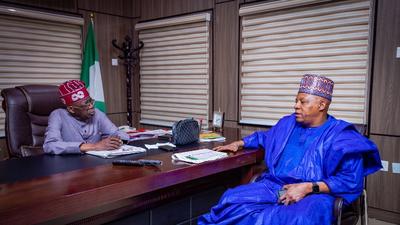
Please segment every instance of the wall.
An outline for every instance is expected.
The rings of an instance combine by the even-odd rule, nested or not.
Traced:
[[[394,223],[399,223],[400,219],[400,173],[392,173],[392,162],[400,163],[400,91],[399,87],[400,81],[400,59],[396,57],[396,48],[400,46],[400,1],[394,0],[377,1],[375,49],[373,64],[373,73],[371,102],[370,137],[378,146],[382,160],[389,161],[389,172],[380,171],[368,177],[368,184],[367,189],[370,194],[368,200],[368,204],[370,208],[370,216]]]

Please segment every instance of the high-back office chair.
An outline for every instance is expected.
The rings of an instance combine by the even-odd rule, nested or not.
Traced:
[[[333,225],[356,225],[360,217],[361,220],[361,225],[368,225],[367,204],[366,181],[366,176],[364,179],[364,189],[359,198],[352,203],[351,205],[347,206],[343,206],[343,199],[339,197],[335,199],[333,211],[333,216],[334,218]],[[250,179],[249,183],[255,182],[267,168],[264,167],[260,168],[256,168],[254,175]],[[366,125],[354,124],[358,132],[363,135],[366,135]]]
[[[10,157],[24,157],[34,155],[43,154],[43,150],[42,146],[44,141],[44,135],[48,122],[48,117],[53,110],[64,106],[60,100],[57,86],[49,85],[28,85],[24,86],[18,86],[14,88],[9,88],[2,90],[1,94],[3,98],[2,107],[6,114],[5,129],[8,152]]]

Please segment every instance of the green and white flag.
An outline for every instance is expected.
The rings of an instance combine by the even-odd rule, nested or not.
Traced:
[[[105,102],[104,97],[103,86],[100,68],[98,51],[96,45],[95,37],[92,20],[89,24],[85,43],[84,54],[82,64],[81,76],[80,79],[85,82],[87,88],[91,97],[95,100],[95,107],[104,112],[106,112]]]

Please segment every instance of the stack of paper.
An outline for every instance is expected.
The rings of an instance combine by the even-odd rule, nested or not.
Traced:
[[[127,132],[130,137],[130,141],[143,140],[153,138],[158,138],[156,137],[172,132],[165,130],[160,129],[156,130],[138,130],[130,132]]]
[[[85,153],[92,155],[104,158],[112,158],[118,156],[132,154],[145,152],[147,151],[143,148],[134,146],[127,145],[123,145],[118,149],[114,150],[96,151],[88,151]]]
[[[217,133],[213,132],[210,132],[206,133],[201,133],[200,136],[200,142],[224,142],[226,140],[225,137],[224,137]]]
[[[215,160],[223,158],[228,157],[228,154],[225,152],[221,152],[215,151],[208,149],[201,149],[199,150],[191,151],[179,153],[176,153],[172,155],[172,159],[185,162],[198,164],[203,162]]]
[[[161,146],[167,145],[170,146],[174,148],[177,146],[169,142],[165,142],[167,143],[161,143],[151,144],[153,145],[149,144],[145,144],[145,147],[150,150],[151,149],[158,149],[160,145]]]

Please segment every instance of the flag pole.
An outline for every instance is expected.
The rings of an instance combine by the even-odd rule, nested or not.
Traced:
[[[90,16],[90,20],[92,24],[93,26],[94,24],[94,14],[95,13],[91,12],[89,18]]]

